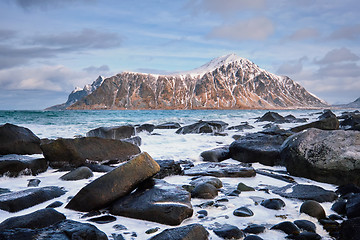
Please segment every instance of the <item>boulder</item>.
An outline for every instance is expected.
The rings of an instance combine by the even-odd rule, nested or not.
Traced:
[[[341,215],[345,215],[346,213],[346,201],[342,199],[340,199],[334,203],[331,208],[331,210],[332,210],[337,213]]]
[[[71,171],[60,177],[61,180],[68,181],[74,181],[83,179],[87,179],[93,176],[93,173],[90,168],[86,167],[87,166],[84,166],[80,167]]]
[[[189,169],[185,170],[184,171],[184,175],[193,176],[205,176],[226,177],[254,177],[256,174],[255,170],[251,167],[243,167],[243,165],[239,164],[234,164],[214,163],[201,163]]]
[[[203,161],[210,162],[219,162],[230,158],[231,157],[230,155],[229,146],[225,146],[223,147],[217,148],[210,150],[205,151],[200,154],[200,155],[203,159]]]
[[[149,133],[153,132],[153,131],[155,127],[155,125],[151,124],[142,124],[138,126],[135,127],[137,128],[135,128],[137,133],[139,133],[143,131],[145,131]]]
[[[275,198],[271,199],[267,199],[262,201],[261,204],[263,206],[266,208],[275,210],[279,210],[285,206],[285,202],[282,200],[278,198]]]
[[[360,239],[360,217],[355,218],[349,219],[347,220],[342,222],[340,229],[339,236],[339,240],[356,240]]]
[[[257,224],[252,224],[248,225],[245,229],[241,230],[246,233],[257,234],[264,232],[266,228],[265,227],[265,226]]]
[[[239,125],[233,126],[227,128],[228,130],[232,130],[243,131],[245,129],[253,129],[254,127],[248,124],[250,123],[247,122],[245,122]]]
[[[105,224],[110,223],[116,221],[117,218],[113,216],[109,215],[105,215],[103,216],[97,217],[89,219],[88,220],[88,221],[93,222],[100,224]]]
[[[316,225],[312,222],[308,220],[295,220],[294,223],[297,227],[305,231],[312,232],[316,233]]]
[[[235,216],[242,217],[250,217],[254,215],[254,214],[251,209],[250,209],[246,207],[242,207],[238,208],[233,211],[233,215]]]
[[[317,201],[311,200],[307,200],[301,205],[300,209],[300,213],[304,213],[315,218],[320,219],[324,219],[326,216],[325,210],[323,208]]]
[[[279,223],[275,225],[270,228],[271,230],[275,229],[276,230],[280,230],[284,232],[289,235],[289,234],[293,234],[296,235],[300,233],[300,229],[293,223],[289,221],[285,221],[280,223]]]
[[[0,231],[3,231],[5,229],[23,228],[34,229],[43,228],[51,225],[66,219],[65,215],[61,213],[60,213],[52,208],[48,208],[44,209],[38,210],[29,214],[13,217],[7,219],[1,223],[0,224]]]
[[[193,239],[200,240],[207,240],[208,238],[209,233],[207,231],[202,225],[198,224],[192,224],[188,225],[176,228],[168,229],[165,230],[149,239],[150,240],[189,240]]]
[[[160,124],[155,126],[155,129],[177,129],[181,127],[182,126],[178,123],[174,122],[168,122],[166,123]]]
[[[137,136],[133,137],[124,139],[122,139],[122,141],[131,143],[135,145],[140,146],[142,142],[142,141],[141,137]]]
[[[160,179],[173,175],[182,175],[183,172],[181,168],[180,163],[178,163],[173,160],[156,160],[160,167],[160,171],[153,177],[156,178]]]
[[[335,115],[332,115],[328,114],[330,115],[321,116],[320,120],[312,122],[307,124],[294,127],[290,129],[292,131],[298,133],[296,132],[300,132],[306,129],[313,128],[324,130],[335,130],[339,129],[339,122]]]
[[[139,219],[156,222],[169,225],[179,225],[185,219],[192,216],[193,212],[190,200],[190,194],[180,187],[166,182],[163,180],[149,180],[147,184],[144,184],[135,191],[130,194],[116,200],[110,207],[110,213],[116,215]]]
[[[71,239],[82,240],[88,240],[92,239],[101,240],[106,240],[108,239],[105,233],[101,231],[93,225],[85,223],[82,223],[70,220],[64,220],[62,221],[44,228],[38,229],[20,229],[22,228],[14,229],[8,229],[0,232],[0,239],[4,239],[8,240],[15,239],[24,239],[41,240],[46,239],[67,240]]]
[[[359,126],[360,122],[360,114],[358,113],[346,113],[348,114],[343,114],[340,118],[344,120],[340,122],[340,124],[341,128],[347,130],[360,130]]]
[[[246,240],[262,240],[264,239],[256,235],[248,235],[243,239]]]
[[[100,177],[84,187],[73,197],[66,207],[67,208],[79,211],[92,211],[106,206],[115,200],[126,195],[136,188],[138,184],[151,177],[160,171],[160,167],[145,151],[132,159]]]
[[[239,192],[251,191],[255,191],[255,189],[251,187],[244,184],[245,183],[240,182],[237,186],[237,190],[241,191]]]
[[[214,185],[207,183],[199,183],[201,184],[197,184],[191,193],[191,197],[196,198],[208,199],[212,199],[216,197],[218,194],[217,189]]]
[[[271,122],[282,123],[286,122],[285,118],[279,114],[278,113],[269,111],[270,112],[266,112],[263,116],[259,118],[256,122],[262,122],[266,121]]]
[[[66,193],[65,191],[58,187],[52,186],[51,187],[33,188],[20,191],[16,192],[5,193],[0,195],[0,209],[10,212],[16,212],[33,206],[52,199],[60,196]]]
[[[318,202],[331,202],[337,199],[337,195],[334,191],[326,190],[321,187],[313,185],[297,184],[289,184],[283,187],[273,189],[273,193],[277,194],[283,197],[300,199],[301,200],[314,200]]]
[[[237,227],[233,225],[227,224],[225,224],[221,226],[214,229],[213,230],[216,235],[224,239],[240,239],[244,237],[244,233]]]
[[[0,160],[0,176],[5,175],[11,177],[16,177],[23,174],[26,175],[32,175],[34,176],[38,174],[46,171],[48,167],[48,163],[43,157],[39,159],[18,160],[16,159],[4,160]]]
[[[222,182],[219,178],[208,176],[203,176],[199,177],[194,177],[190,183],[190,185],[196,187],[196,186],[201,184],[206,183],[213,185],[214,187],[218,189],[222,187],[223,186]]]
[[[324,239],[318,234],[313,232],[309,232],[305,231],[303,232],[302,232],[298,234],[293,234],[289,235],[286,237],[287,239],[302,240],[319,240]]]
[[[106,139],[95,137],[83,137],[85,138],[67,139],[60,139],[54,140],[49,143],[41,145],[45,159],[49,161],[51,166],[55,168],[66,166],[78,167],[84,164],[86,160],[98,161],[111,160],[116,160],[120,162],[128,160],[132,156],[140,153],[139,147],[131,143],[112,139]]]
[[[353,218],[360,217],[360,193],[356,193],[358,194],[354,194],[349,197],[347,202],[346,205],[346,216],[349,218]]]
[[[42,180],[36,179],[31,179],[29,180],[28,181],[28,185],[26,186],[31,187],[38,187],[41,181]]]
[[[11,124],[7,123],[0,126],[0,155],[15,154],[41,154],[42,152],[40,148],[40,139],[31,131],[27,128],[18,126]]]
[[[200,120],[199,122],[189,125],[180,128],[175,132],[178,134],[200,133],[211,133],[213,134],[217,132],[223,132],[228,125],[228,124],[222,121],[204,121]]]
[[[86,134],[87,137],[95,137],[111,139],[115,139],[119,140],[123,139],[130,138],[135,135],[135,127],[131,125],[122,125],[124,126],[106,127],[100,127],[92,130],[87,133]]]
[[[332,131],[327,131],[316,129],[307,129],[309,130],[294,135],[288,138],[281,147],[281,158],[285,165],[288,171],[291,175],[309,178],[317,181],[338,184],[354,183],[360,185],[360,154],[360,133],[357,131],[346,131],[342,130]]]
[[[266,134],[260,133],[252,133],[239,138],[230,145],[229,149],[231,158],[243,162],[248,163],[259,162],[265,165],[272,166],[281,164],[280,157],[280,147],[288,136]]]

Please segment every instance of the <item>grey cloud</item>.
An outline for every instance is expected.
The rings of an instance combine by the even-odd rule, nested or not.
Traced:
[[[235,12],[243,10],[256,9],[264,9],[266,6],[267,1],[265,0],[241,0],[243,1],[235,0],[228,0],[224,1],[214,0],[197,0],[199,1],[190,0],[187,5],[187,7],[194,11],[200,11],[198,10],[224,15]]]
[[[17,33],[16,32],[16,31],[8,29],[0,29],[0,41],[2,41],[10,39],[15,37]]]
[[[110,69],[107,65],[103,65],[98,67],[92,66],[90,66],[86,68],[83,68],[83,70],[89,73],[96,73],[101,75],[102,74],[110,71]]]
[[[348,49],[343,47],[343,48],[338,49],[334,49],[328,52],[323,58],[319,60],[315,60],[315,63],[320,64],[329,64],[342,62],[351,61],[356,61],[360,59],[359,57]]]
[[[110,32],[103,32],[92,29],[84,29],[78,32],[67,32],[58,34],[50,35],[42,35],[34,37],[29,43],[47,46],[57,46],[66,49],[80,50],[83,49],[103,49],[116,47],[120,46],[122,42],[122,38],[118,34]]]
[[[14,3],[25,10],[35,9],[48,10],[54,8],[61,7],[65,7],[72,3],[80,2],[81,3],[90,3],[96,1],[94,0],[14,0],[8,0],[8,2]]]
[[[303,57],[299,59],[299,60],[287,62],[280,65],[277,71],[278,74],[289,75],[296,74],[302,71],[303,67],[303,61],[307,60],[309,58],[305,57]]]
[[[330,39],[340,39],[355,40],[360,38],[360,24],[358,24],[356,25],[343,27],[336,30],[330,35]]]
[[[210,32],[208,36],[212,38],[221,38],[231,40],[264,40],[274,33],[274,25],[270,19],[263,17],[255,18],[237,22],[232,24],[227,24],[220,26],[216,27]]]
[[[294,41],[298,41],[315,38],[319,36],[319,32],[317,29],[313,28],[304,28],[296,31],[294,33],[287,37],[287,39]]]
[[[360,66],[355,63],[338,63],[336,64],[330,64],[323,66],[321,66],[318,70],[316,74],[316,76],[323,78],[330,77],[339,79],[340,82],[344,80],[346,78],[356,78],[360,81],[359,75],[360,77]],[[359,85],[359,91],[360,89],[360,83]]]

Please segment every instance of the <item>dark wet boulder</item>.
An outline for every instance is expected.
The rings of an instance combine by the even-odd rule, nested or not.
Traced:
[[[264,232],[266,228],[265,227],[265,226],[257,224],[252,224],[248,226],[244,229],[243,228],[243,232],[253,234],[258,234]]]
[[[110,213],[116,215],[139,219],[156,222],[169,225],[179,225],[185,219],[192,216],[193,210],[190,201],[191,198],[189,193],[180,187],[166,182],[163,180],[149,180],[148,183],[140,187],[135,191],[115,201],[110,208]]]
[[[105,216],[96,217],[88,219],[88,221],[93,222],[100,224],[105,224],[110,223],[116,221],[117,218],[113,216],[109,215],[103,215]]]
[[[221,226],[214,229],[213,230],[216,235],[222,238],[227,239],[240,239],[244,237],[244,233],[237,227],[233,225],[227,224],[225,224]]]
[[[28,185],[26,186],[31,187],[38,187],[41,181],[42,180],[36,179],[31,179],[29,180],[28,181]]]
[[[337,116],[330,110],[328,109],[325,109],[322,114],[317,118],[320,120],[329,118],[333,118]]]
[[[343,221],[340,228],[339,236],[339,240],[356,240],[360,239],[360,217],[356,217],[358,218],[354,218]]]
[[[286,122],[284,117],[277,113],[278,112],[274,112],[268,111],[270,112],[266,112],[263,116],[259,118],[256,122],[262,122],[266,121],[271,122],[282,123]]]
[[[155,129],[177,129],[181,127],[182,126],[178,123],[174,122],[168,122],[166,123],[160,124],[155,126]]]
[[[255,191],[255,189],[251,187],[244,184],[245,183],[240,182],[237,187],[237,191],[238,190],[242,192],[251,191]]]
[[[40,140],[32,131],[27,128],[18,126],[11,124],[7,123],[0,126],[0,155],[15,154],[39,154],[43,152],[40,148]]]
[[[314,128],[324,130],[335,130],[339,129],[339,122],[335,114],[334,114],[330,111],[331,112],[326,112],[324,113],[320,116],[318,121],[315,121],[307,124],[294,127],[290,129],[291,131],[296,132],[300,132],[306,129]]]
[[[201,158],[202,156],[203,161],[210,162],[220,162],[224,160],[228,159],[232,156],[230,156],[229,146],[225,146],[223,147],[217,148],[210,150],[205,151],[200,154]]]
[[[106,139],[95,137],[84,137],[86,138],[68,139],[60,139],[54,140],[49,143],[41,145],[45,159],[49,161],[51,167],[58,168],[68,166],[78,167],[84,164],[86,160],[98,161],[111,160],[115,160],[120,162],[128,160],[132,156],[140,153],[139,147],[131,143],[112,139]]]
[[[178,134],[183,134],[198,133],[196,134],[203,133],[211,133],[213,134],[219,132],[223,132],[228,125],[228,124],[222,121],[204,121],[200,120],[199,122],[189,125],[180,128],[175,132]]]
[[[254,127],[248,124],[250,123],[247,122],[245,122],[239,125],[233,126],[226,128],[229,130],[233,130],[242,131],[246,129],[253,129]]]
[[[16,212],[33,206],[52,199],[60,196],[66,193],[65,191],[58,187],[52,186],[51,187],[33,188],[28,189],[16,192],[5,193],[0,195],[0,209],[10,212]]]
[[[155,125],[151,124],[142,124],[140,125],[135,127],[136,131],[136,133],[139,133],[145,131],[149,133],[153,132],[154,128],[155,130]]]
[[[346,204],[346,216],[349,218],[353,218],[360,217],[360,193],[356,193],[358,194],[354,194],[349,197]]]
[[[137,136],[133,137],[124,139],[122,139],[122,141],[131,143],[137,146],[140,146],[142,142],[142,141],[141,137]]]
[[[193,176],[205,176],[226,177],[254,177],[256,174],[254,168],[250,167],[243,167],[243,165],[239,164],[235,164],[215,163],[202,163],[184,171],[184,175]]]
[[[116,168],[108,165],[107,165],[96,163],[86,163],[83,165],[87,167],[92,170],[90,171],[97,172],[109,172]]]
[[[84,240],[108,240],[106,234],[94,226],[90,224],[82,223],[70,220],[64,220],[62,221],[44,228],[38,229],[20,229],[22,228],[14,229],[8,229],[0,232],[0,239],[8,240],[17,239],[24,239],[41,240],[46,239],[67,240],[71,239]]]
[[[48,208],[44,209],[38,210],[29,214],[13,217],[7,219],[1,223],[0,224],[0,231],[3,231],[5,229],[23,228],[34,229],[43,228],[51,225],[66,219],[65,215],[61,213],[60,213],[52,208]]]
[[[336,184],[344,184],[349,183],[360,184],[360,154],[360,132],[356,131],[346,131],[342,130],[332,131],[327,131],[316,129],[307,129],[309,130],[294,135],[288,138],[281,147],[281,158],[285,165],[288,171],[291,175],[309,178],[318,181]]]
[[[300,233],[300,229],[293,223],[289,221],[286,221],[279,223],[275,225],[270,228],[272,230],[280,230],[286,233],[287,234],[294,234],[296,235]]]
[[[61,180],[68,181],[74,181],[83,179],[87,179],[93,176],[93,173],[90,168],[86,167],[87,166],[84,166],[77,168],[71,171],[60,177]]]
[[[340,194],[342,196],[349,195],[347,194],[354,193],[360,193],[360,187],[359,187],[356,185],[352,183],[348,183],[348,184],[341,185],[337,187],[336,193]]]
[[[294,223],[297,227],[305,231],[312,232],[316,233],[316,225],[312,222],[308,220],[295,220]]]
[[[262,240],[264,239],[256,235],[249,235],[245,237],[244,240]]]
[[[160,167],[160,171],[153,177],[156,178],[160,179],[173,175],[182,175],[182,173],[183,173],[181,168],[180,163],[176,162],[173,160],[156,160]]]
[[[0,188],[0,195],[5,193],[9,193],[12,191],[10,189],[6,188]]]
[[[46,171],[48,167],[48,163],[43,157],[39,159],[18,160],[16,159],[4,160],[0,160],[0,176],[5,175],[11,177],[16,177],[20,175],[32,175],[34,176],[38,174]]]
[[[192,199],[193,198],[212,199],[216,197],[218,194],[217,188],[213,185],[208,183],[201,183],[197,185],[196,185],[194,189],[192,190],[191,195]]]
[[[342,199],[341,199],[337,201],[332,205],[331,210],[332,210],[337,213],[341,215],[345,215],[346,213],[346,201]]]
[[[313,185],[297,184],[289,184],[283,187],[273,189],[273,193],[277,194],[283,197],[300,199],[301,200],[314,200],[318,202],[331,202],[337,199],[337,195],[334,191],[326,190],[321,187]]]
[[[302,232],[298,234],[293,234],[289,235],[286,237],[287,239],[302,240],[320,240],[323,238],[318,234],[313,232],[309,232],[303,231],[305,232]]]
[[[340,123],[341,128],[345,130],[360,130],[360,113],[346,113],[348,114],[344,114],[341,116],[343,120]]]
[[[207,240],[208,238],[209,233],[207,231],[202,225],[198,224],[192,224],[188,225],[176,228],[168,229],[165,230],[149,239],[150,240],[196,240]]]
[[[52,203],[47,206],[46,208],[56,208],[61,206],[64,204],[60,201],[56,201]]]
[[[254,214],[251,209],[250,209],[246,207],[241,207],[239,208],[238,208],[233,211],[233,215],[239,217],[250,217],[254,215]]]
[[[229,147],[230,155],[231,158],[242,162],[248,163],[259,162],[265,165],[272,166],[281,164],[280,157],[280,147],[288,136],[266,134],[260,133],[252,133],[244,136],[231,143]]]
[[[330,236],[337,237],[339,236],[340,226],[340,225],[337,221],[329,219],[330,218],[325,218],[323,219],[319,219],[319,222],[326,231],[329,232]]]
[[[267,199],[261,202],[261,205],[265,207],[266,208],[275,210],[279,210],[285,206],[285,202],[283,200],[276,198],[272,198],[274,199]]]
[[[86,134],[87,137],[95,137],[111,139],[115,139],[119,140],[123,139],[130,138],[135,135],[135,127],[131,125],[122,125],[124,126],[106,127],[100,127],[92,130],[87,133]]]
[[[160,171],[160,167],[145,151],[111,171],[93,181],[81,189],[71,200],[66,207],[67,208],[79,211],[89,211],[99,209],[106,206],[115,200],[126,195],[132,191],[138,184],[151,177]]]
[[[198,185],[206,183],[209,184],[213,185],[214,187],[218,189],[222,187],[223,186],[222,181],[218,178],[210,176],[202,176],[198,177],[194,177],[190,183],[190,185],[196,187]]]
[[[300,213],[304,213],[310,216],[314,217],[318,219],[324,219],[326,216],[324,208],[316,201],[312,200],[307,200],[301,205],[300,209]]]

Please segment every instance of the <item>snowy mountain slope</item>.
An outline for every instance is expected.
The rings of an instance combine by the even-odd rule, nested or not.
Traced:
[[[208,63],[194,70],[170,75],[157,75],[141,73],[124,72],[106,79],[95,91],[68,107],[68,109],[253,109],[311,108],[327,106],[325,102],[305,90],[302,86],[285,76],[279,76],[262,69],[248,59],[242,58],[234,54],[230,54],[212,60]]]

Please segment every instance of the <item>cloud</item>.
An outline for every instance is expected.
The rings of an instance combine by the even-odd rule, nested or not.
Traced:
[[[319,32],[317,29],[313,28],[303,28],[294,32],[294,33],[287,37],[288,40],[294,41],[298,41],[310,39],[315,38],[319,36]]]
[[[32,68],[16,68],[9,70],[4,70],[0,71],[0,85],[2,89],[11,90],[40,90],[63,91],[69,91],[75,87],[73,86],[82,86],[87,83],[91,82],[97,78],[90,74],[85,72],[72,70],[64,66],[42,66],[44,67]]]
[[[346,26],[345,26],[336,30],[331,34],[329,38],[332,39],[339,40],[337,39],[355,40],[360,38],[360,24],[356,24],[358,25]]]
[[[317,61],[316,59],[315,62],[315,63],[320,64],[330,64],[343,62],[350,61],[356,61],[360,59],[357,55],[353,53],[348,49],[343,47],[343,48],[338,49],[334,49],[330,51],[321,59]]]
[[[263,17],[255,18],[237,22],[232,24],[225,24],[221,26],[216,27],[210,32],[208,36],[212,38],[221,38],[225,39],[238,41],[245,40],[265,40],[274,33],[274,25],[270,19]]]
[[[110,71],[110,69],[108,65],[103,65],[98,67],[92,66],[90,66],[86,68],[83,68],[83,70],[89,73],[98,73],[96,74],[100,75],[102,74]]]
[[[17,33],[16,32],[16,31],[8,29],[0,29],[0,41],[2,41],[10,39],[15,37]]]
[[[244,10],[255,9],[264,9],[266,6],[266,0],[228,0],[224,1],[214,0],[197,0],[199,1],[190,0],[188,3],[188,8],[199,10],[208,11],[206,12],[216,13],[221,15],[225,15],[230,13]]]
[[[360,66],[355,63],[338,63],[334,64],[330,64],[323,66],[321,66],[318,70],[316,74],[319,77],[325,78],[326,77],[330,77],[339,79],[340,82],[344,80],[346,78],[356,78],[360,80]],[[360,86],[358,88],[360,91]]]
[[[292,61],[284,63],[281,65],[279,67],[277,71],[278,74],[289,75],[300,73],[303,69],[303,64],[302,62],[308,59],[307,57],[303,57],[295,61]]]
[[[87,3],[96,1],[94,0],[60,0],[62,1],[56,0],[8,0],[8,2],[10,2],[14,3],[25,10],[36,9],[47,10],[56,8],[61,7],[65,7],[72,3],[80,2],[83,3]]]
[[[77,32],[66,32],[57,34],[49,35],[43,35],[37,36],[30,40],[29,43],[33,44],[46,46],[59,47],[65,49],[79,50],[84,49],[103,49],[112,48],[120,46],[122,42],[122,38],[116,33],[108,32],[104,32],[92,29],[84,29]]]

